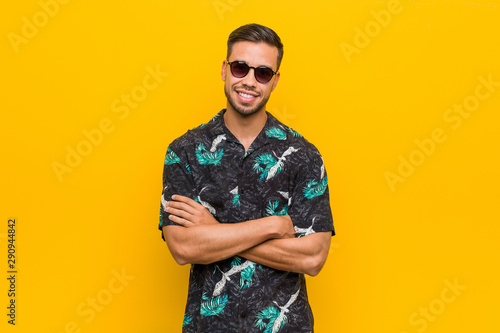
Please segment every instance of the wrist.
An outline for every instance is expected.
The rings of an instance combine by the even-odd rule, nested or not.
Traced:
[[[265,240],[280,238],[282,237],[283,230],[282,232],[279,221],[275,220],[275,216],[268,216],[258,219],[254,220],[254,222],[258,224],[257,225],[261,227],[261,235],[262,235],[267,239]]]
[[[270,226],[269,230],[272,230],[272,235],[270,236],[274,239],[279,238],[286,238],[287,236],[287,220],[280,216],[274,215],[276,216],[269,216],[268,218],[268,222]]]

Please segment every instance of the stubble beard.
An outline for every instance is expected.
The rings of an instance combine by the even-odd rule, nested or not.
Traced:
[[[243,116],[249,116],[259,112],[263,107],[264,109],[270,96],[267,96],[262,99],[260,103],[253,108],[249,108],[244,106],[240,106],[232,97],[230,94],[228,87],[227,88],[226,84],[224,89],[227,100],[233,109],[239,114]],[[245,104],[247,103],[242,103]]]

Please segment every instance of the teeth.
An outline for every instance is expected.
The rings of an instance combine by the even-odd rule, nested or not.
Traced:
[[[254,97],[254,96],[247,94],[239,92],[238,93],[239,95],[245,98],[250,98]]]

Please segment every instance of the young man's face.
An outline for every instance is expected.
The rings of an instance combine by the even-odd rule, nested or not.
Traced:
[[[250,69],[247,75],[241,78],[234,77],[231,72],[226,60],[223,63],[221,75],[223,81],[225,81],[225,92],[228,102],[227,108],[233,110],[242,115],[250,115],[264,110],[271,93],[275,88],[279,79],[280,72],[274,75],[270,81],[266,83],[262,83],[256,80],[254,73],[254,69]],[[277,63],[278,49],[265,43],[256,43],[245,41],[234,43],[228,62],[239,61],[243,61],[248,65],[254,67],[266,66],[275,71],[277,70]]]

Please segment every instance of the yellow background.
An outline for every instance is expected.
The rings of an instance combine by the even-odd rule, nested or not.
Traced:
[[[316,332],[373,332],[498,332],[499,272],[499,167],[500,45],[498,38],[500,17],[498,1],[316,1],[206,0],[182,1],[71,1],[48,10],[53,15],[43,14],[42,1],[12,1],[0,11],[0,44],[1,240],[2,276],[7,275],[7,219],[17,218],[17,325],[7,325],[8,286],[5,276],[0,283],[2,332],[180,332],[185,302],[189,267],[176,266],[157,230],[163,160],[168,143],[189,129],[206,121],[226,105],[219,71],[225,55],[227,35],[236,27],[254,21],[271,27],[280,35],[286,48],[279,82],[267,109],[318,146],[324,157],[330,181],[330,192],[336,230],[327,264],[318,277],[308,279],[308,289],[316,320]],[[96,129],[107,120],[108,131],[71,170],[57,176],[53,163],[66,164],[67,149],[85,148],[85,132]],[[444,118],[453,104],[473,103],[477,88],[483,97],[458,127]],[[391,186],[386,173],[397,175],[402,160],[412,157],[420,164]],[[116,112],[123,95],[147,91],[147,96],[127,111]],[[447,138],[424,155],[414,141],[428,142],[437,127]],[[149,69],[164,72],[154,88],[140,90]],[[490,91],[481,83],[480,78],[497,82]],[[29,30],[25,25],[36,21],[39,27]],[[448,284],[462,285],[454,294]],[[126,274],[125,281],[116,280],[116,274]],[[98,311],[90,306],[96,298]],[[420,314],[430,308],[428,318]]]

